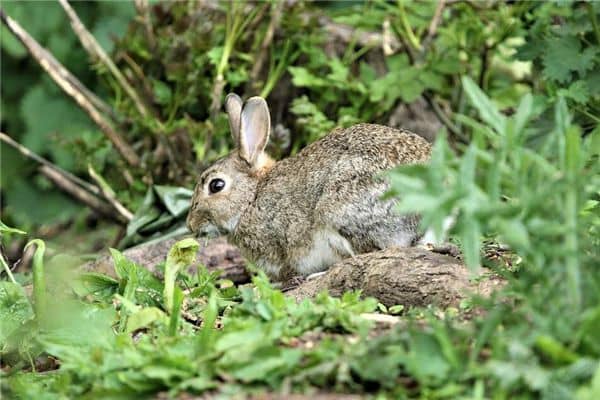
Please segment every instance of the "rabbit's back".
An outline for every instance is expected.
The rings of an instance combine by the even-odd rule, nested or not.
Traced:
[[[349,128],[336,130],[308,146],[296,155],[278,162],[259,183],[255,199],[242,218],[235,234],[236,242],[268,269],[270,261],[275,265],[288,264],[298,272],[305,273],[319,271],[325,265],[355,253],[361,253],[396,245],[411,245],[416,238],[418,219],[413,216],[400,216],[393,210],[394,202],[379,199],[388,187],[384,180],[374,179],[379,173],[402,164],[426,162],[430,153],[430,145],[423,138],[411,133],[379,125],[361,124]]]

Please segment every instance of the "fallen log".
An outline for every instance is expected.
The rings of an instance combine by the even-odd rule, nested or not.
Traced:
[[[204,265],[210,271],[218,270],[222,271],[221,278],[230,280],[237,284],[250,283],[250,275],[246,270],[246,263],[237,248],[227,243],[224,237],[213,239],[207,239],[206,242],[202,241],[196,256],[196,262],[188,268],[188,273],[195,273],[199,265]],[[165,261],[169,250],[179,239],[173,238],[147,244],[143,244],[128,249],[122,252],[127,258],[139,265],[144,267],[160,279],[164,278],[162,272],[158,265]],[[94,261],[86,263],[81,267],[81,271],[100,273],[115,277],[114,264],[112,258],[107,254]]]
[[[323,275],[307,281],[303,279],[291,280],[294,287],[284,293],[298,300],[313,297],[326,289],[332,296],[341,296],[344,292],[352,290],[361,290],[365,296],[375,297],[386,306],[401,304],[407,307],[435,305],[442,307],[455,306],[471,293],[487,295],[504,282],[485,271],[481,272],[490,275],[474,282],[474,276],[461,261],[453,257],[433,252],[420,247],[404,248],[393,247],[380,251],[356,256],[337,263]],[[205,265],[208,270],[222,270],[221,277],[232,281],[238,285],[250,282],[250,275],[246,270],[246,265],[237,248],[227,243],[224,237],[202,242],[197,255],[197,263],[189,267],[188,272],[194,273],[199,264]],[[165,260],[169,249],[178,239],[170,239],[163,241],[139,246],[123,251],[126,257],[149,270],[161,279],[162,273],[158,265]],[[115,275],[112,259],[107,255],[84,265],[83,270]],[[290,286],[290,282],[284,282],[283,287]]]
[[[481,273],[489,275],[474,282],[472,273],[456,258],[433,252],[419,247],[403,248],[393,247],[381,251],[359,255],[342,261],[336,264],[323,275],[315,279],[306,281],[285,293],[299,300],[312,297],[325,289],[333,296],[341,296],[344,292],[352,290],[361,290],[364,295],[374,297],[387,306],[401,304],[407,307],[434,305],[442,307],[455,306],[471,293],[488,295],[496,288],[503,284],[503,280],[497,278],[485,270]]]

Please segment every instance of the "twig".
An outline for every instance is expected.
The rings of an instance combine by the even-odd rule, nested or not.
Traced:
[[[429,93],[425,92],[422,95],[436,115],[439,120],[453,135],[461,140],[466,143],[467,139],[461,132],[452,122],[446,114],[439,106],[435,100],[431,97]]]
[[[133,166],[139,165],[140,161],[134,151],[118,132],[115,130],[110,121],[105,118],[97,109],[94,101],[87,96],[88,90],[81,91],[84,84],[72,82],[76,78],[65,79],[64,73],[68,72],[55,58],[32,37],[14,20],[0,10],[0,17],[2,21],[16,38],[20,40],[32,56],[39,64],[61,88],[66,93],[74,99],[78,104],[100,128],[126,161]]]
[[[94,37],[85,27],[73,9],[66,0],[59,0],[59,2],[69,17],[73,30],[78,37],[81,43],[91,57],[100,60],[108,69],[116,79],[133,102],[141,115],[147,117],[151,115],[147,108],[131,85],[129,84],[124,76]]]
[[[96,183],[100,189],[102,195],[112,206],[121,216],[129,222],[133,219],[133,213],[120,203],[115,196],[115,194],[106,181],[89,165],[88,172],[90,176]]]
[[[267,57],[269,48],[273,40],[275,32],[279,26],[281,20],[282,12],[285,2],[281,1],[274,4],[273,6],[271,18],[263,39],[258,55],[255,60],[250,75],[250,82],[256,82]]]
[[[110,203],[115,210],[121,216],[123,220],[129,221],[133,218],[133,214],[119,202],[112,194],[105,190],[103,185],[99,184],[98,187],[95,186],[62,169],[54,164],[31,151],[14,140],[4,132],[0,132],[0,140],[14,148],[26,157],[32,159],[48,169],[53,170],[56,176],[62,176],[62,181],[70,181],[75,186],[79,185],[84,190],[95,196],[102,197]],[[90,174],[96,181],[97,176]]]
[[[4,270],[7,274],[12,283],[17,284],[17,282],[14,277],[7,262],[4,257],[4,255],[2,251],[0,251],[0,263],[1,263]]]
[[[41,54],[42,58],[46,59],[46,62],[52,65],[58,75],[65,81],[69,82],[74,87],[94,105],[94,106],[107,115],[114,116],[114,112],[110,106],[109,106],[88,89],[74,76],[66,69],[47,51],[36,43],[33,43],[38,47],[34,50]],[[19,32],[23,29],[13,20],[4,14],[3,10],[0,9],[0,16],[2,20],[9,28],[12,32],[24,45],[32,54],[32,49],[25,43],[23,38],[19,37],[19,33],[14,32],[10,27],[7,18],[18,28],[18,32]],[[38,62],[41,60],[36,58]]]
[[[149,5],[147,0],[135,0],[134,3],[137,10],[141,17],[146,32],[146,36],[150,46],[152,49],[156,47],[156,40],[152,29],[150,11]]]
[[[67,179],[55,170],[43,164],[39,169],[40,172],[49,179],[57,186],[94,210],[121,223],[126,223],[128,222],[121,214],[113,212],[113,208],[96,197],[91,193]]]
[[[385,38],[383,33],[358,30],[350,26],[332,22],[324,17],[319,19],[319,22],[323,29],[333,36],[332,40],[341,40],[347,43],[351,42],[354,37],[356,39],[356,43],[362,46],[383,46],[385,43],[393,49],[397,49],[401,47],[401,44],[396,37]]]
[[[422,43],[422,47],[421,54],[422,58],[428,50],[430,44],[435,36],[438,28],[441,21],[442,12],[445,6],[446,2],[445,0],[438,0],[438,2],[428,29],[427,34]]]
[[[60,168],[49,161],[36,154],[27,148],[15,141],[8,135],[4,132],[0,132],[0,141],[4,142],[18,151],[24,156],[33,160],[36,162],[54,170],[59,174],[63,175],[67,179],[81,186],[95,195],[100,195],[101,193],[97,187]]]
[[[488,68],[489,56],[489,51],[490,49],[485,43],[480,53],[481,65],[478,78],[478,86],[483,90],[485,90],[485,76]]]
[[[145,94],[152,97],[152,89],[144,73],[139,65],[124,51],[120,51],[118,54],[118,57],[123,59],[128,65],[136,76],[139,81],[143,87]]]

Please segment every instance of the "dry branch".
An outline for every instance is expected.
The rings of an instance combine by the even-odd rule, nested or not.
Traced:
[[[39,169],[40,172],[54,183],[58,187],[99,213],[117,221],[121,223],[125,223],[128,221],[121,215],[114,212],[112,207],[81,187],[75,184],[56,171],[56,170],[45,165],[41,165]]]
[[[0,132],[0,141],[4,142],[18,151],[24,156],[33,160],[36,162],[54,170],[59,174],[63,175],[67,179],[81,186],[90,192],[96,195],[100,195],[100,189],[93,185],[64,170],[38,155],[12,139],[10,136],[3,132]]]
[[[258,78],[268,54],[269,49],[273,40],[275,32],[279,27],[283,10],[285,3],[283,2],[273,3],[272,8],[271,19],[266,31],[257,57],[250,73],[250,82],[257,82]]]
[[[66,171],[28,149],[14,140],[4,132],[0,132],[0,140],[14,148],[26,157],[42,165],[39,171],[58,185],[62,189],[73,195],[78,199],[104,215],[104,206],[97,207],[103,203],[96,197],[104,197],[110,204],[120,217],[115,218],[120,222],[127,222],[132,219],[133,214],[114,198],[114,196],[104,190],[100,184],[98,187],[91,184]],[[114,219],[113,213],[107,214]],[[98,201],[90,200],[94,197]]]
[[[54,56],[44,48],[26,31],[15,21],[2,11],[0,11],[0,17],[9,30],[26,48],[33,57],[39,64],[61,88],[66,93],[74,99],[78,104],[100,128],[103,132],[114,145],[117,150],[128,163],[133,166],[139,165],[139,159],[135,152],[123,138],[120,133],[115,130],[111,123],[98,109],[98,100],[94,100],[94,96],[90,96],[90,91],[62,66]],[[106,108],[103,105],[101,109]]]
[[[58,0],[69,18],[73,30],[78,37],[84,48],[93,59],[97,59],[104,64],[119,83],[135,105],[138,111],[142,116],[146,117],[151,116],[145,105],[131,85],[129,84],[124,76],[94,37],[86,28],[81,21],[76,13],[66,0]]]
[[[438,28],[441,21],[442,13],[447,1],[443,0],[439,0],[436,7],[435,11],[427,31],[427,35],[422,43],[422,47],[421,56],[423,57],[429,48],[429,46],[436,34]]]
[[[147,40],[148,40],[149,44],[152,49],[156,47],[156,40],[153,31],[151,23],[150,7],[147,0],[135,0],[134,3],[137,11],[141,18],[145,28]]]
[[[103,197],[110,203],[114,210],[115,210],[128,222],[133,219],[133,213],[120,203],[115,196],[115,193],[109,188],[107,188],[107,184],[103,180],[100,175],[99,175],[90,167],[88,170],[90,176],[97,184]]]

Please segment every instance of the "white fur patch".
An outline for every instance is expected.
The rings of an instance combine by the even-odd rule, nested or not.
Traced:
[[[447,238],[447,234],[451,227],[455,224],[456,220],[455,216],[449,216],[444,219],[442,227],[443,227],[442,234],[441,238],[437,236],[432,228],[428,229],[423,236],[419,241],[419,244],[424,245],[430,244],[433,245],[439,245],[444,242]]]
[[[238,224],[239,223],[240,215],[235,215],[227,221],[226,220],[223,227],[228,231],[226,232],[233,232]]]
[[[330,229],[323,229],[314,233],[312,240],[312,245],[308,252],[298,260],[296,267],[297,272],[301,274],[306,275],[328,269],[333,264],[347,257],[355,255],[349,242],[338,233]]]

